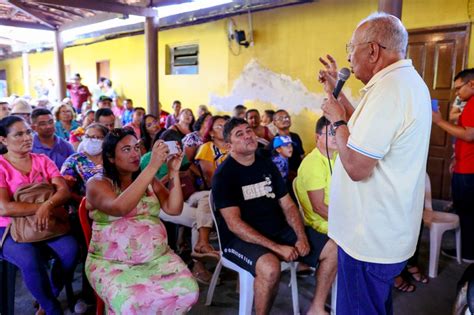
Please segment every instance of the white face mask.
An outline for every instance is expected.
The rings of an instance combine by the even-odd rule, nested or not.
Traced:
[[[82,141],[81,146],[82,150],[83,150],[88,154],[94,156],[100,154],[102,151],[102,146],[103,140],[99,139],[95,139],[85,138]]]

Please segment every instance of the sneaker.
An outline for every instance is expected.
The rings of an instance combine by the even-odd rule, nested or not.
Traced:
[[[76,303],[74,307],[74,313],[77,314],[83,314],[87,312],[88,307],[84,300],[80,299],[76,302]]]

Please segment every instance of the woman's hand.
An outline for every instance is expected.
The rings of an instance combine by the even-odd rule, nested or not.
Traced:
[[[156,168],[157,171],[166,160],[168,156],[169,152],[169,148],[168,147],[162,140],[157,140],[153,146],[149,165],[152,167]]]
[[[48,229],[49,218],[50,218],[52,207],[51,209],[51,205],[48,201],[44,203],[38,208],[38,209],[35,214],[36,218],[35,222],[37,231],[43,231]]]
[[[177,145],[178,153],[174,154],[173,155],[167,162],[169,173],[175,173],[179,172],[182,162],[184,155],[179,145]]]

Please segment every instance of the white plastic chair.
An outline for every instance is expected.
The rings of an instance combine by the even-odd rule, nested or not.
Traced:
[[[459,216],[455,214],[435,211],[432,208],[431,183],[428,174],[426,174],[425,185],[425,196],[423,218],[424,226],[430,229],[430,247],[429,270],[429,277],[433,278],[437,277],[440,250],[442,241],[442,237],[445,231],[451,230],[455,229],[457,262],[461,264],[461,233],[459,220]]]
[[[205,305],[207,306],[211,305],[214,292],[220,272],[223,266],[236,272],[239,274],[239,315],[249,315],[252,311],[254,295],[254,278],[252,274],[240,267],[223,256],[218,226],[214,215],[215,207],[211,191],[209,195],[209,202],[214,223],[216,228],[219,245],[220,257],[221,257],[216,267],[211,280],[208,291]],[[282,271],[290,267],[290,282],[293,304],[293,314],[297,315],[300,314],[299,305],[297,281],[296,269],[297,267],[297,262],[292,262],[288,263],[282,262]]]

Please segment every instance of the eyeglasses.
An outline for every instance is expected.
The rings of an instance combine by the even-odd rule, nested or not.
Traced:
[[[371,41],[367,41],[369,42],[365,42],[354,44],[350,43],[346,44],[346,53],[351,54],[353,53],[355,47],[359,45],[368,44],[377,44],[380,48],[385,49],[387,49],[387,47],[382,45],[377,42]]]
[[[86,139],[93,139],[98,140],[102,140],[105,138],[102,136],[92,136],[85,134],[84,137]]]
[[[152,122],[146,124],[146,127],[149,128],[150,128],[156,125],[157,124],[157,120],[153,120]]]
[[[274,119],[277,121],[289,120],[291,119],[290,116],[280,116]]]
[[[456,92],[457,92],[464,86],[468,83],[470,82],[468,81],[464,83],[459,86],[456,86],[454,87]]]
[[[327,128],[327,132],[322,132],[317,134],[321,135],[325,135],[327,134],[329,136],[333,136],[333,138],[336,134],[336,131],[334,129],[332,125],[327,125],[326,128]]]

